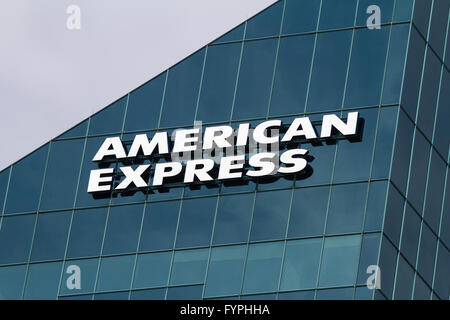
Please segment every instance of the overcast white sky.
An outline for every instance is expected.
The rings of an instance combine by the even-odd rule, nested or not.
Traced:
[[[0,171],[6,167],[125,94],[270,5],[277,0],[0,0]],[[69,5],[78,5],[81,10],[81,30],[68,30],[65,24],[69,16],[65,11]]]

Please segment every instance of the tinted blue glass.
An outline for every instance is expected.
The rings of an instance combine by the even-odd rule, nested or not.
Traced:
[[[249,229],[251,221],[252,212],[254,197],[254,193],[246,194],[220,197],[218,207],[215,225],[213,241],[214,244],[221,244],[245,242],[248,240],[249,234]]]
[[[174,244],[174,239],[178,220],[180,201],[172,201],[168,202],[159,202],[147,204],[145,213],[139,251],[146,251],[164,249],[172,249]]]
[[[172,258],[172,252],[163,252],[159,253],[141,254],[138,257],[136,267],[134,279],[133,288],[161,287],[167,285],[169,276],[170,266]]]
[[[297,291],[293,292],[279,293],[278,296],[278,300],[314,300],[315,296],[315,294],[314,290],[310,290],[312,291]]]
[[[410,21],[412,16],[412,11],[414,4],[414,0],[396,0],[395,8],[394,21]]]
[[[253,244],[249,246],[243,287],[243,293],[254,293],[276,291],[278,287],[283,247],[283,242],[274,242],[270,243]],[[260,280],[264,278],[264,282]]]
[[[168,78],[167,82],[160,126],[167,127],[187,125],[191,125],[194,119],[200,81],[204,58],[205,50],[203,49],[195,53],[172,68],[168,72]]]
[[[409,201],[411,202],[418,212],[422,213],[425,194],[426,180],[427,178],[428,166],[430,154],[430,146],[423,135],[416,129],[412,158],[408,192],[407,196]]]
[[[372,5],[376,5],[380,8],[381,16],[381,24],[387,23],[391,23],[392,19],[393,8],[395,0],[359,0],[358,7],[357,21],[356,24],[358,26],[366,26],[367,20],[373,13],[371,10],[370,13],[367,13],[367,9]]]
[[[409,168],[409,164],[412,146],[412,142],[413,136],[414,126],[402,110],[398,112],[399,114],[397,125],[395,145],[394,150],[394,154],[392,162],[391,174],[391,178],[394,183],[400,190],[402,192],[406,195],[406,190]]]
[[[309,32],[316,30],[317,27],[318,17],[320,6],[320,1],[302,0],[286,0],[286,4],[283,22],[282,34],[287,34]]]
[[[366,209],[365,225],[364,230],[367,231],[378,231],[382,229],[383,218],[385,209],[387,188],[388,188],[388,181],[377,181],[369,183],[369,190],[368,203]]]
[[[240,300],[276,300],[276,294],[274,293],[272,294],[267,294],[249,295],[244,295],[240,296]]]
[[[242,24],[230,31],[225,34],[221,37],[212,43],[215,44],[222,43],[226,42],[242,40],[243,38],[245,27],[246,23],[244,23]]]
[[[412,289],[414,278],[414,271],[411,267],[406,261],[403,257],[399,256],[395,288],[394,299],[399,300],[411,300]]]
[[[379,263],[379,267],[382,271],[381,282],[381,290],[387,299],[391,299],[393,290],[395,274],[397,257],[397,251],[391,243],[386,237],[383,237],[381,246]]]
[[[100,254],[103,238],[107,213],[108,208],[99,208],[101,209],[78,210],[74,212],[67,251],[67,257],[71,258],[76,257],[80,257],[95,256]]]
[[[417,273],[416,274],[415,285],[414,290],[414,294],[413,299],[416,300],[430,300],[431,291],[429,287]]]
[[[323,235],[326,214],[330,189],[329,187],[320,187],[316,188],[301,188],[294,191],[292,206],[289,223],[288,237],[299,237],[319,235]]]
[[[421,80],[425,48],[425,43],[418,33],[415,28],[411,28],[411,34],[409,43],[408,56],[402,92],[402,105],[411,118],[415,119]]]
[[[230,119],[231,115],[231,110],[233,102],[239,62],[242,44],[240,43],[234,43],[230,44],[213,46],[208,47],[205,67],[196,119],[205,122],[226,121]]]
[[[58,300],[92,300],[94,295],[75,295],[71,296],[62,296],[58,297]]]
[[[38,205],[42,186],[42,182],[48,151],[48,144],[47,144],[21,160],[12,167],[12,170],[4,214],[35,211]]]
[[[282,14],[284,5],[284,1],[278,1],[277,3],[262,12],[258,14],[247,22],[246,39],[266,37],[271,36],[279,35]]]
[[[217,198],[206,198],[187,200],[183,200],[176,243],[177,248],[200,246],[205,246],[210,244],[213,224],[216,207]]]
[[[99,272],[98,276],[97,285],[96,291],[127,290],[131,287],[131,283],[133,268],[135,260],[135,255],[129,255],[127,256],[121,256],[102,258]]]
[[[352,300],[353,298],[354,288],[352,287],[350,288],[338,288],[334,289],[318,290],[316,296],[316,300]]]
[[[262,192],[258,192],[256,196],[252,227],[250,235],[250,240],[253,241],[275,239],[284,238],[286,231],[292,193],[292,190],[282,190],[284,191]]]
[[[123,124],[125,110],[128,99],[128,95],[118,100],[101,111],[93,116],[92,116],[89,127],[89,135],[108,134],[121,132]]]
[[[347,70],[348,59],[351,40],[352,35],[352,31],[340,31],[336,32],[322,33],[317,36],[317,41],[313,69],[307,106],[307,111],[321,111],[337,109],[341,107]],[[343,3],[333,0],[332,2],[339,3]]]
[[[24,296],[24,299],[55,300],[57,297],[59,284],[61,273],[62,262],[52,262],[54,263],[49,263],[31,264],[29,267]]]
[[[322,238],[317,239],[311,239],[291,241],[287,241],[284,257],[283,269],[281,279],[281,285],[280,290],[295,290],[312,288],[316,288],[322,245]]]
[[[443,161],[433,149],[431,155],[429,170],[428,182],[427,187],[424,211],[424,218],[430,226],[433,231],[437,234],[439,233],[439,228],[443,197],[444,189],[446,166],[445,162]]]
[[[205,292],[205,297],[210,297],[232,295],[240,293],[242,277],[247,248],[244,246],[227,246],[221,247],[212,248],[208,271]]]
[[[91,170],[99,169],[99,166],[95,163],[92,160],[105,140],[105,137],[97,137],[95,138],[88,138],[86,142],[85,154],[84,155],[79,184],[77,194],[76,207],[99,206],[109,203],[110,198],[94,199],[92,195],[87,192],[90,174]]]
[[[361,236],[346,236],[325,238],[319,280],[319,287],[337,286],[350,285],[355,283],[356,279],[361,241]]]
[[[371,163],[373,152],[373,147],[377,123],[378,109],[360,110],[360,118],[363,123],[361,142],[352,142],[348,140],[342,140],[338,142],[337,153],[335,163],[335,167],[333,179],[334,182],[346,182],[358,180],[368,180],[370,173]]]
[[[85,120],[73,128],[65,132],[65,133],[58,137],[58,139],[67,138],[79,137],[83,137],[86,136],[87,132],[88,124],[89,120]]]
[[[154,128],[158,126],[160,112],[164,87],[167,73],[165,72],[137,89],[131,92],[129,98],[124,129],[125,131],[144,130]]]
[[[444,46],[445,42],[446,32],[448,21],[448,15],[450,4],[450,2],[445,0],[435,0],[433,6],[432,19],[431,24],[429,41],[432,48],[436,51],[438,55],[442,58],[444,57]]]
[[[128,300],[129,294],[129,292],[127,291],[125,292],[115,292],[111,293],[95,294],[94,296],[94,300]]]
[[[141,226],[143,211],[143,205],[131,205],[125,206],[111,207],[109,212],[108,221],[103,248],[103,254],[116,254],[121,253],[134,252],[137,250],[139,233]]]
[[[420,246],[417,265],[417,270],[428,284],[432,284],[433,275],[434,269],[437,246],[437,238],[426,224],[422,223],[421,237],[420,242]]]
[[[164,300],[166,293],[166,288],[162,289],[156,289],[142,290],[132,291],[131,293],[130,300]]]
[[[405,66],[405,60],[407,45],[408,42],[410,25],[408,23],[403,25],[393,25],[391,31],[389,49],[389,53],[387,62],[386,71],[383,88],[382,104],[389,104],[398,103],[400,100],[400,93],[403,80],[403,74]]]
[[[392,184],[390,184],[389,187],[385,216],[384,231],[390,240],[398,247],[400,237],[402,220],[405,202],[404,198]]]
[[[202,298],[203,285],[200,285],[196,286],[187,286],[168,288],[167,295],[167,300],[201,300]]]
[[[21,299],[22,293],[27,267],[26,265],[20,265],[14,266],[4,267],[0,268],[0,284],[1,282],[0,291],[0,300]]]
[[[450,108],[447,106],[450,105],[450,90],[445,88],[450,88],[450,73],[445,71],[442,74],[442,78],[438,109],[437,113],[434,138],[433,144],[444,158],[448,154],[450,142],[450,127],[448,124],[448,120],[450,117]],[[450,45],[446,46],[450,48]]]
[[[349,74],[344,105],[345,107],[366,106],[378,105],[381,98],[382,81],[383,77],[390,31],[390,26],[386,26],[376,31],[365,28],[356,30],[354,35]]]
[[[322,0],[321,17],[320,16],[319,28],[320,30],[341,28],[350,27],[354,25],[356,10],[357,0],[336,1],[334,0]]]
[[[74,200],[79,174],[81,159],[85,142],[85,139],[69,140],[53,142],[51,146],[44,184],[44,186],[40,208],[42,210],[72,208],[74,204]]]
[[[365,286],[361,287],[357,287],[355,291],[355,295],[354,298],[356,300],[373,300],[374,292],[374,290],[371,290],[366,287],[368,286]]]
[[[277,45],[277,40],[273,39],[268,40],[245,42],[239,77],[235,103],[233,114],[233,119],[245,119],[266,116],[269,99],[270,89],[272,82],[275,58],[275,54]]]
[[[357,284],[366,284],[369,275],[367,272],[369,266],[373,265],[377,265],[378,260],[378,256],[381,239],[379,232],[374,234],[367,234],[363,235],[363,237],[360,256],[359,260],[358,275]]]
[[[406,257],[410,264],[415,265],[420,232],[420,223],[421,221],[419,217],[413,210],[409,204],[407,204],[405,211],[404,223],[402,235],[401,250],[402,254]]]
[[[89,293],[94,292],[95,286],[96,277],[98,268],[99,259],[85,259],[81,260],[73,260],[65,262],[65,266],[63,272],[63,277],[61,283],[59,294],[61,295],[74,294]],[[76,271],[72,271],[68,268],[71,266],[78,266],[80,270],[80,289],[75,288],[73,289],[69,289],[68,284],[73,284],[74,282],[73,277]]]
[[[31,259],[32,261],[47,260],[54,260],[64,258],[70,221],[72,213],[71,211],[62,212],[46,213],[44,214],[40,213],[37,218],[37,224],[33,244]]]
[[[9,167],[8,169],[4,170],[5,171],[0,172],[0,213],[3,213],[4,199],[5,201],[7,186],[8,188],[8,183],[10,171]]]
[[[397,119],[398,107],[393,107],[389,108],[384,108],[380,109],[376,139],[376,143],[374,157],[373,159],[371,176],[373,179],[380,178],[387,178],[389,174],[394,143],[396,125]]]
[[[413,17],[413,22],[419,30],[423,36],[427,37],[431,11],[432,3],[431,1],[415,1]]]
[[[334,186],[332,187],[330,203],[330,208],[328,214],[326,232],[327,234],[331,234],[355,232],[360,232],[362,229],[362,225],[364,217],[364,212],[367,194],[367,183],[359,183],[357,184],[349,184]],[[350,194],[352,198],[352,201],[348,201],[348,197]]]
[[[423,78],[422,89],[420,97],[417,124],[427,138],[431,140],[433,133],[436,109],[441,72],[441,63],[438,58],[430,48],[428,48],[426,57],[425,68]]]
[[[448,285],[450,282],[450,275],[448,271],[448,267],[450,263],[450,253],[448,249],[444,247],[442,243],[439,243],[438,255],[436,263],[436,268],[434,280],[434,289],[440,298],[444,299],[448,297],[450,293],[450,289]]]
[[[172,269],[170,280],[170,284],[173,285],[196,284],[204,282],[207,264],[209,249],[197,249],[193,250],[189,250],[177,251],[174,254]]]
[[[306,36],[299,36],[283,38],[280,41],[274,84],[271,100],[270,109],[270,115],[279,115],[299,113],[304,111],[306,97],[314,42],[314,35],[308,35]]]
[[[28,261],[29,252],[32,239],[36,215],[29,215],[5,217],[3,219],[0,231],[0,243],[4,244],[8,243],[8,250],[0,250],[0,264],[4,264],[26,262]]]
[[[319,146],[305,145],[301,145],[310,151],[308,154],[314,158],[310,165],[312,169],[312,175],[306,179],[302,180],[297,180],[295,183],[296,186],[304,186],[324,184],[329,184],[331,181],[334,160],[336,149],[336,145],[329,145],[323,144]]]

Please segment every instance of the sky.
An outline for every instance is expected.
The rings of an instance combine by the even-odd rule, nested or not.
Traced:
[[[0,137],[0,171],[142,84],[277,1],[275,0],[0,0]],[[73,11],[67,12],[68,8],[74,5],[80,9],[79,29],[68,29],[67,22],[74,22]]]

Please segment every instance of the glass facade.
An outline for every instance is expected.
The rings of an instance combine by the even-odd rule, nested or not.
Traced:
[[[450,299],[450,192],[449,185],[450,103],[449,0],[282,0],[265,10],[0,173],[0,299],[397,299]],[[362,141],[339,140],[329,144],[302,144],[314,159],[311,163],[313,175],[301,180],[280,178],[269,183],[250,181],[247,185],[193,189],[189,187],[168,189],[165,193],[112,194],[109,198],[96,199],[86,192],[90,170],[97,168],[92,159],[106,137],[119,136],[130,143],[135,135],[192,126],[195,119],[206,125],[221,124],[235,126],[243,121],[255,123],[268,119],[280,119],[289,124],[294,117],[309,116],[312,121],[320,120],[325,113],[344,117],[350,111],[358,111],[363,121]],[[370,4],[380,7],[381,25],[373,30],[366,28]],[[381,288],[371,291],[366,285],[372,264],[380,267]],[[80,267],[81,288],[70,289],[71,266]]]

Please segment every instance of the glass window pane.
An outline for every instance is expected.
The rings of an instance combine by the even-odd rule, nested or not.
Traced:
[[[65,266],[63,272],[63,276],[59,293],[61,295],[74,294],[89,293],[94,292],[99,260],[100,259],[84,259],[82,260],[73,260],[65,262]],[[75,266],[79,267],[80,271],[80,289],[74,288],[68,285],[73,285],[74,281],[72,276],[75,274],[73,270],[67,269],[71,266]]]
[[[215,44],[227,42],[242,40],[243,39],[246,22],[245,22],[228,32],[212,43],[213,44]]]
[[[197,102],[200,80],[203,66],[205,50],[202,49],[176,65],[168,71],[168,76],[160,125],[162,127],[170,127],[188,125],[192,125],[194,119]]]
[[[162,288],[164,289],[158,289],[140,290],[132,291],[131,294],[130,300],[164,300],[165,298],[166,292],[166,288]]]
[[[245,42],[240,71],[233,115],[233,119],[246,119],[266,116],[269,99],[270,90],[272,83],[275,58],[277,44],[277,40],[273,39]]]
[[[383,236],[380,253],[379,264],[380,270],[382,270],[381,283],[381,290],[387,299],[391,299],[393,290],[395,273],[398,253],[396,249],[387,238]],[[378,290],[375,290],[375,298],[377,298],[377,294]]]
[[[170,201],[168,202],[162,202],[148,203],[146,207],[142,231],[140,246],[140,251],[146,251],[166,249],[172,249],[174,245],[174,239],[178,220],[180,201]]]
[[[137,263],[135,272],[133,288],[161,287],[167,285],[169,276],[170,266],[172,258],[172,252],[163,252],[159,253],[143,254],[138,255]]]
[[[128,95],[118,100],[94,115],[92,116],[89,127],[89,136],[95,135],[104,134],[118,133],[122,131],[123,121],[125,111],[128,98]]]
[[[216,244],[223,244],[245,242],[248,240],[249,234],[249,229],[251,220],[254,197],[254,193],[249,194],[244,194],[220,197],[218,207],[215,225],[213,243]]]
[[[275,291],[278,289],[278,285],[280,272],[283,247],[283,242],[272,242],[273,243],[250,244],[248,250],[248,254],[243,287],[243,293],[258,293]],[[264,278],[264,282],[260,280]]]
[[[242,43],[233,43],[224,45],[210,46],[208,47],[205,67],[202,84],[198,109],[196,119],[200,121],[207,122],[228,121],[231,116],[231,108],[233,103],[238,67],[241,51]]]
[[[435,131],[433,143],[442,156],[448,153],[450,142],[450,127],[448,124],[448,120],[450,117],[450,108],[447,106],[450,105],[450,90],[444,89],[450,87],[450,72],[443,72],[442,75],[441,88],[439,100],[438,113],[436,119]],[[446,56],[450,57],[450,49],[448,55]],[[446,47],[450,48],[450,44]]]
[[[385,223],[383,230],[390,240],[398,247],[400,238],[401,229],[403,213],[404,209],[405,201],[404,197],[398,192],[392,184],[390,184],[389,187],[387,202],[386,207],[385,217],[384,221],[389,221],[389,223]]]
[[[249,20],[247,23],[246,35],[246,39],[266,37],[278,35],[280,30],[281,19],[284,5],[284,1],[279,1],[273,5]]]
[[[288,241],[286,245],[286,249],[284,258],[283,269],[281,280],[281,290],[293,290],[315,288],[317,283],[317,279],[320,260],[320,256],[322,247],[322,238],[317,239],[311,239],[292,241]]]
[[[96,256],[100,254],[102,244],[107,212],[107,208],[98,208],[100,209],[77,210],[74,212],[72,222],[67,253],[67,258],[81,257]]]
[[[358,274],[358,278],[357,283],[365,285],[370,274],[367,273],[368,267],[374,265],[378,265],[378,256],[381,239],[380,234],[376,233],[374,234],[367,234],[363,235],[363,239],[359,261]]]
[[[395,0],[359,0],[358,7],[358,13],[356,25],[359,26],[366,26],[368,17],[372,14],[368,14],[367,11],[368,7],[372,5],[376,5],[380,8],[381,14],[381,23],[383,24],[391,22],[392,18],[393,8]]]
[[[361,142],[352,142],[346,139],[338,141],[337,153],[335,163],[335,169],[333,179],[334,182],[346,182],[358,180],[368,180],[370,176],[371,161],[373,154],[373,147],[377,123],[378,111],[377,109],[372,109],[368,110],[360,110],[360,118],[363,124]]]
[[[117,292],[109,293],[95,294],[94,296],[94,300],[128,300],[129,294],[129,292],[127,291],[125,292]]]
[[[326,232],[328,234],[360,232],[362,229],[362,224],[364,219],[364,215],[367,193],[367,183],[360,183],[358,184],[349,184],[334,186],[332,187],[329,212],[328,214]],[[349,197],[351,197],[352,201],[348,201]]]
[[[253,215],[252,226],[250,237],[251,241],[278,239],[285,237],[292,193],[292,190],[288,190],[265,192],[258,192],[256,195],[255,206]]]
[[[414,23],[421,33],[423,35],[426,37],[428,33],[428,29],[432,4],[432,2],[428,1],[415,1],[414,9],[413,20]]]
[[[315,296],[315,292],[314,290],[310,290],[308,291],[299,291],[280,293],[278,295],[278,300],[314,300]]]
[[[37,218],[37,224],[33,244],[31,259],[32,261],[61,259],[64,257],[66,246],[70,222],[72,213],[70,210],[66,212],[40,213]]]
[[[4,214],[23,212],[29,212],[36,211],[38,205],[42,187],[42,183],[48,152],[49,144],[47,144],[13,165],[12,170]],[[27,198],[23,198],[25,194]]]
[[[4,217],[2,223],[0,230],[0,243],[4,244],[8,244],[8,250],[0,250],[0,264],[5,264],[27,262],[28,260],[35,222],[36,214],[31,215],[23,215],[7,217]]]
[[[142,220],[143,210],[143,205],[130,205],[126,206],[111,207],[109,212],[108,223],[103,248],[103,254],[114,254],[132,252],[136,252],[137,248],[140,229]]]
[[[207,264],[209,249],[196,249],[194,250],[190,250],[176,251],[174,255],[170,284],[173,285],[196,284],[205,282],[204,281]]]
[[[414,281],[414,271],[411,267],[402,256],[399,256],[399,260],[397,270],[395,290],[394,299],[399,300],[410,300],[412,293],[412,288]]]
[[[158,125],[163,93],[167,73],[165,71],[164,73],[143,85],[130,93],[127,109],[124,131],[129,131],[146,130],[158,127]]]
[[[85,139],[79,139],[75,140],[71,140],[57,141],[52,143],[47,167],[40,209],[46,210],[72,208],[74,204],[74,200],[78,179],[81,162],[85,141]]]
[[[289,223],[288,237],[299,237],[319,235],[323,235],[326,214],[330,189],[329,187],[320,187],[316,188],[302,188],[294,190],[291,213]]]
[[[361,236],[346,236],[325,238],[325,240],[322,257],[322,263],[320,272],[319,285],[321,287],[351,285],[355,283],[357,271],[361,240]]]
[[[354,288],[352,287],[350,288],[340,288],[323,290],[319,290],[317,291],[316,300],[352,300],[353,298]]]
[[[434,279],[434,291],[438,294],[440,298],[444,299],[448,297],[450,293],[449,291],[450,289],[448,284],[450,283],[450,275],[448,271],[448,267],[450,264],[450,251],[440,242],[439,244],[438,255],[436,263],[436,269]]]
[[[366,213],[364,231],[380,231],[382,228],[384,214],[386,201],[386,196],[388,185],[388,181],[377,181],[369,183],[369,188],[368,203],[366,209]]]
[[[405,210],[405,215],[403,225],[401,248],[402,255],[403,254],[409,262],[409,263],[415,266],[416,262],[417,252],[419,240],[421,219],[414,211],[408,203]]]
[[[0,268],[0,300],[16,300],[21,299],[22,295],[23,286],[25,281],[25,277],[27,269],[27,265],[19,265],[17,266],[12,266],[4,267]]]
[[[446,29],[448,22],[448,15],[450,4],[450,2],[445,0],[438,0],[434,2],[433,7],[431,26],[430,31],[429,42],[431,46],[437,53],[440,58],[444,57],[444,49],[446,34]]]
[[[283,26],[282,33],[284,34],[301,33],[315,31],[317,26],[318,21],[318,17],[320,6],[320,1],[302,0],[286,0],[286,5],[283,21]]]
[[[416,300],[430,300],[431,291],[429,287],[421,277],[416,273],[416,278],[415,282],[414,295],[413,299]]]
[[[315,37],[312,35],[300,36],[282,38],[280,41],[274,84],[271,100],[270,109],[270,115],[282,115],[300,113],[304,111],[310,71],[314,41]]]
[[[135,260],[135,255],[130,255],[126,256],[121,256],[102,258],[99,272],[98,277],[98,281],[96,291],[126,290],[130,289],[133,269]]]
[[[83,137],[87,135],[87,131],[89,119],[84,121],[67,131],[57,138],[57,139],[70,138],[79,137]]]
[[[318,34],[317,39],[313,70],[310,85],[309,96],[307,106],[307,111],[310,112],[332,110],[341,108],[344,90],[351,39],[352,35],[352,31],[341,31],[337,32],[330,32]],[[331,0],[331,2],[342,4],[344,2]],[[339,14],[333,13],[334,15],[339,16]]]
[[[417,270],[426,282],[430,285],[432,284],[433,274],[435,265],[435,261],[437,246],[437,238],[426,224],[422,223],[422,229],[421,234],[419,256],[418,254]]]
[[[356,10],[357,0],[336,1],[334,0],[322,0],[321,16],[320,19],[319,28],[320,30],[341,28],[350,27],[354,25]]]
[[[177,248],[200,246],[208,246],[210,243],[214,218],[216,209],[217,197],[207,198],[183,200],[178,230],[176,245]]]
[[[414,0],[396,0],[396,6],[395,10],[394,21],[409,21],[411,20],[413,5],[414,7]]]
[[[167,295],[167,300],[202,300],[203,285],[198,285],[196,286],[188,286],[176,287],[168,288]]]
[[[10,170],[10,168],[9,168],[1,172],[0,173],[0,214],[3,213],[4,201],[6,196],[6,192],[8,185]]]
[[[205,292],[205,297],[210,297],[232,295],[240,293],[244,261],[246,254],[246,246],[226,246],[224,247],[220,247],[212,248]]]
[[[25,290],[24,299],[31,300],[55,300],[57,297],[61,272],[62,262],[53,262],[51,263],[47,263],[31,264],[29,267]]]
[[[381,91],[384,73],[390,30],[390,26],[385,26],[376,31],[365,28],[356,30],[354,37],[350,65],[344,107],[368,106],[374,106],[379,105],[381,98]],[[384,17],[386,13],[382,11]]]

